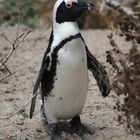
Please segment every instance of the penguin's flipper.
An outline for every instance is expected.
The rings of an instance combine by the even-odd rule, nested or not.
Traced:
[[[35,107],[37,94],[37,91],[41,82],[43,74],[47,64],[46,64],[42,65],[42,66],[37,79],[34,87],[33,94],[31,102],[30,113],[30,118],[32,118]]]
[[[32,100],[31,101],[30,114],[30,118],[32,118],[35,107],[36,102],[37,92],[33,92]]]
[[[37,91],[39,87],[40,86],[44,75],[48,76],[47,67],[49,66],[50,62],[48,58],[50,57],[47,57],[50,47],[52,43],[53,37],[53,32],[51,32],[50,39],[49,40],[49,44],[47,49],[45,53],[44,54],[43,60],[41,66],[41,70],[40,68],[39,74],[34,87],[32,99],[31,103],[30,114],[30,118],[32,118],[35,107],[36,99],[37,95]],[[42,98],[43,100],[43,96],[42,94]]]
[[[86,46],[87,58],[88,68],[92,73],[97,82],[97,84],[99,88],[100,91],[105,98],[110,92],[110,82],[106,71],[104,67],[100,63],[89,51],[87,47]]]

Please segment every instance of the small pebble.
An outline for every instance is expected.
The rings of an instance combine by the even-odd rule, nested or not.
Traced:
[[[18,121],[16,121],[16,124],[19,125],[24,125],[24,121],[22,120]]]
[[[39,128],[36,128],[36,131],[40,133],[41,132],[43,131]]]
[[[28,137],[26,136],[22,136],[21,135],[20,140],[28,140]]]
[[[0,138],[0,140],[6,140],[4,138]]]

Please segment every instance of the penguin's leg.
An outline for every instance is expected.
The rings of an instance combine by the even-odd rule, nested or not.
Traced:
[[[47,117],[45,111],[43,103],[41,106],[41,110],[40,108],[42,117],[45,117],[43,118],[47,120]]]
[[[70,122],[71,131],[72,133],[76,133],[77,135],[81,137],[85,135],[86,134],[93,134],[95,131],[95,126],[87,125],[89,124],[86,125],[81,123],[81,120],[79,115],[78,115],[74,117],[73,117],[71,121]]]
[[[55,123],[57,124],[51,124],[49,127],[49,138],[47,139],[52,140],[65,140],[63,136],[61,135],[62,133],[62,131],[59,126],[59,123]]]
[[[61,135],[61,134],[63,130],[62,127],[63,129],[63,125],[62,124],[58,122],[58,123],[49,124],[47,118],[44,107],[43,103],[41,106],[41,112],[43,119],[42,119],[45,126],[47,125],[47,129],[49,137],[48,140],[64,140],[64,139]]]

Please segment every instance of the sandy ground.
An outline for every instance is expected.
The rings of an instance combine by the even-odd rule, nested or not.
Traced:
[[[50,29],[39,29],[31,31],[32,32],[21,45],[16,51],[8,63],[9,68],[13,71],[17,72],[9,78],[8,78],[1,83],[0,84],[0,140],[48,140],[47,127],[42,121],[42,118],[40,114],[40,96],[38,96],[35,112],[33,119],[29,119],[29,112],[30,104],[26,106],[24,111],[19,113],[15,115],[9,119],[2,119],[2,117],[6,117],[10,114],[15,112],[31,99],[33,86],[36,79],[37,75],[43,55],[48,43],[49,33],[50,35]],[[88,140],[140,140],[140,138],[132,135],[128,133],[126,127],[122,124],[120,125],[117,121],[117,112],[113,108],[115,104],[115,95],[112,91],[109,96],[105,98],[102,97],[90,72],[89,75],[89,87],[88,96],[81,116],[83,123],[91,124],[95,126],[97,131],[92,135],[87,135],[81,139]],[[89,30],[87,31],[82,31],[82,34],[89,48],[92,52],[100,61],[106,65],[110,78],[111,76],[111,70],[109,66],[105,62],[106,58],[104,52],[110,48],[109,42],[106,36],[112,31],[102,30]],[[16,27],[0,27],[0,34],[5,33],[10,39],[14,39],[16,31]],[[10,47],[8,43],[0,36],[0,57],[4,56],[10,51]],[[115,35],[115,39],[121,48],[128,51],[129,45],[123,39]],[[76,135],[71,135],[64,132],[63,134],[67,139],[72,140],[80,140],[81,138]],[[22,27],[23,31],[26,27]]]

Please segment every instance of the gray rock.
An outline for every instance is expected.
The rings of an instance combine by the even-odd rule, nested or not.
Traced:
[[[0,139],[1,140],[5,140],[7,139],[1,138]]]
[[[28,137],[24,135],[20,137],[20,140],[28,140]]]

